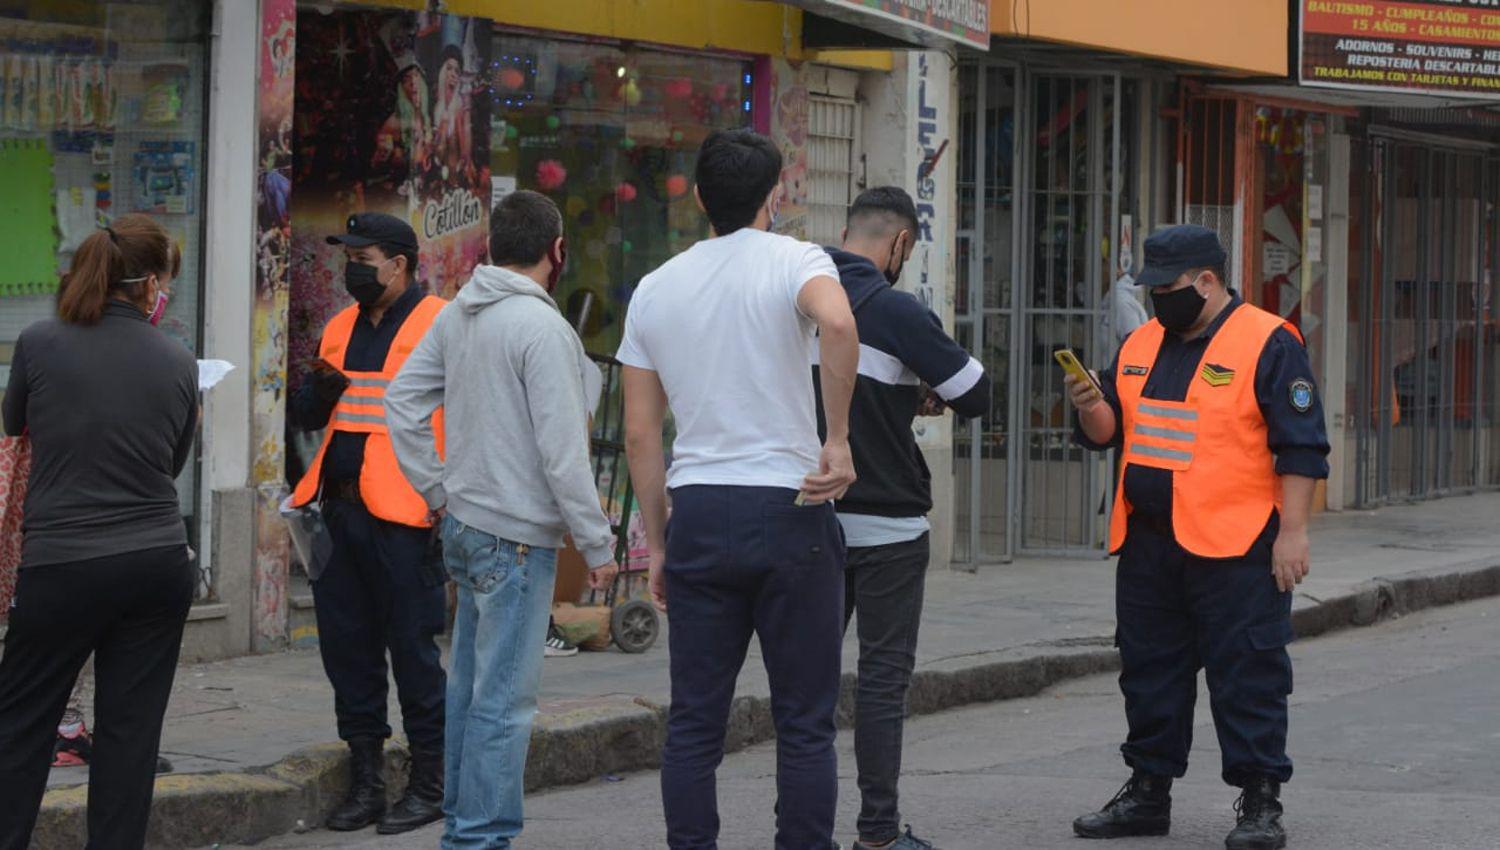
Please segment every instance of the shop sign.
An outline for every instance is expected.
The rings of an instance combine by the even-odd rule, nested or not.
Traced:
[[[1300,82],[1305,86],[1500,98],[1500,0],[1301,0]]]
[[[792,3],[810,11],[900,38],[936,47],[945,42],[953,42],[981,50],[988,50],[990,37],[988,0],[791,0]]]

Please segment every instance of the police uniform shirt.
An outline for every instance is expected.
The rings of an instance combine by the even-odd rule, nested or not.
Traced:
[[[1255,376],[1255,396],[1268,429],[1267,442],[1276,460],[1276,474],[1327,479],[1329,446],[1322,408],[1306,347],[1289,329],[1278,328],[1269,338],[1259,358]],[[1230,304],[1200,336],[1187,341],[1171,331],[1166,333],[1155,364],[1126,364],[1150,369],[1141,397],[1147,399],[1182,402],[1193,380],[1199,375],[1201,362],[1209,343],[1234,311],[1245,302],[1232,291]],[[1169,521],[1172,515],[1172,471],[1128,464],[1124,476],[1125,495],[1132,507],[1132,516],[1155,522]],[[1108,443],[1093,443],[1075,422],[1075,441],[1088,449],[1120,448],[1123,444],[1123,417],[1115,383],[1119,354],[1099,378],[1105,397],[1116,416],[1116,431]]]
[[[360,310],[345,353],[344,371],[379,372],[383,370],[387,356],[397,334],[412,311],[425,298],[422,284],[413,284],[387,309],[378,326],[372,323],[365,308]],[[360,477],[368,434],[336,431],[329,443],[323,468],[324,482],[354,480]],[[327,426],[339,397],[326,398],[319,395],[315,381],[306,380],[293,398],[290,412],[295,426],[309,431],[322,429]]]

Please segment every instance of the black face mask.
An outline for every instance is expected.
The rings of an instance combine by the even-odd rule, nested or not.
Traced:
[[[906,263],[903,247],[899,236],[893,244],[890,260],[882,271],[885,278],[892,287],[897,286],[900,279]],[[894,260],[899,256],[903,258],[893,271],[890,267],[890,262]]]
[[[1152,291],[1151,298],[1156,317],[1166,329],[1179,333],[1190,329],[1198,320],[1208,300],[1196,290],[1195,286],[1191,285],[1182,289],[1165,292]]]
[[[351,261],[345,264],[344,284],[347,291],[361,307],[371,307],[385,294],[386,287],[378,281],[378,267]]]

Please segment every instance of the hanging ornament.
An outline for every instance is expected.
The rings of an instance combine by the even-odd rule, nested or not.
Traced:
[[[642,100],[642,92],[636,80],[630,79],[621,87],[621,95],[627,105],[632,107],[639,106]]]
[[[617,185],[615,192],[615,197],[622,203],[629,203],[635,200],[638,195],[638,190],[632,183],[625,181]]]
[[[561,119],[555,115],[548,115],[545,120],[546,125],[549,130],[557,130],[561,125]]]
[[[567,169],[561,162],[555,159],[548,159],[537,163],[535,176],[537,186],[544,192],[554,191],[562,186],[567,178]]]
[[[505,131],[505,135],[508,140],[516,140],[519,136],[519,128],[513,124],[507,124]]]
[[[675,174],[668,177],[665,184],[669,198],[679,198],[686,195],[689,189],[689,182],[686,176],[679,174]]]
[[[513,91],[518,91],[524,87],[526,80],[525,75],[521,70],[512,67],[503,69],[498,76],[502,88]]]
[[[670,98],[674,100],[684,100],[691,96],[693,92],[693,84],[691,79],[687,78],[677,78],[666,83],[663,87],[664,93]]]
[[[636,142],[631,138],[627,136],[622,139],[620,143],[620,147],[626,150],[631,150],[636,146]]]

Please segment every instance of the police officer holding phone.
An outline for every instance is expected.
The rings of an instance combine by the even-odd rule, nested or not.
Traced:
[[[1117,634],[1129,735],[1121,750],[1134,775],[1103,809],[1074,821],[1075,833],[1088,839],[1167,834],[1170,828],[1171,784],[1187,770],[1199,668],[1205,669],[1226,783],[1241,788],[1236,825],[1225,841],[1230,850],[1285,847],[1280,788],[1293,775],[1285,744],[1293,669],[1285,646],[1291,641],[1291,592],[1309,571],[1308,521],[1316,480],[1326,478],[1329,445],[1309,359],[1296,327],[1243,301],[1225,282],[1226,253],[1213,230],[1184,224],[1164,229],[1147,239],[1140,284],[1149,288],[1156,318],[1133,332],[1096,386],[1071,375],[1065,381],[1077,412],[1077,442],[1093,450],[1120,449],[1123,463],[1111,524],[1111,550],[1120,555],[1117,576]]]

